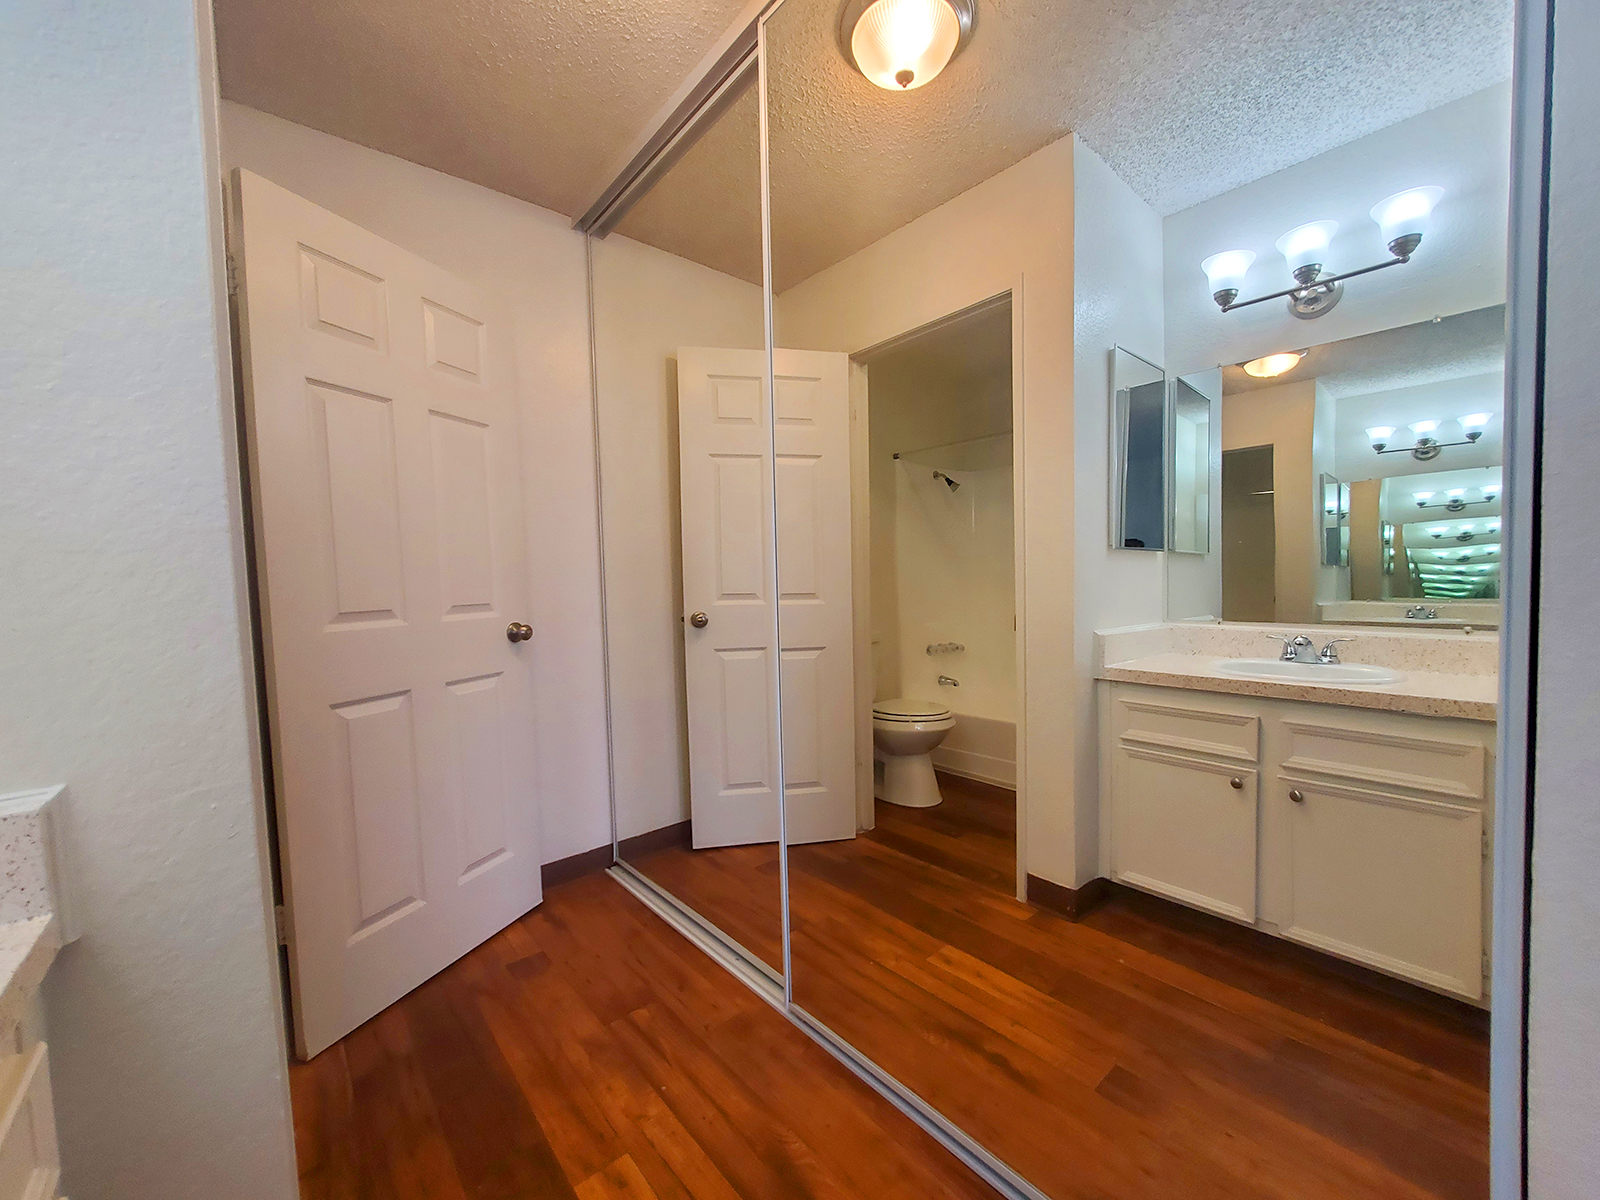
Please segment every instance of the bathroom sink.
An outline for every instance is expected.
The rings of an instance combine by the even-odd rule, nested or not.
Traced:
[[[1331,664],[1294,662],[1278,659],[1263,658],[1259,659],[1219,659],[1213,666],[1218,673],[1237,677],[1261,680],[1319,684],[1333,686],[1378,686],[1396,683],[1404,679],[1402,673],[1384,667],[1361,664]]]

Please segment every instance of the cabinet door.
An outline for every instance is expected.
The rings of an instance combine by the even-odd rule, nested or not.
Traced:
[[[1253,922],[1256,915],[1257,838],[1257,775],[1255,770],[1122,746],[1117,749],[1113,782],[1113,876],[1119,881],[1238,920]]]
[[[1483,817],[1476,807],[1292,780],[1284,782],[1281,802],[1289,807],[1291,913],[1283,935],[1326,951],[1472,999],[1481,998],[1483,970]]]

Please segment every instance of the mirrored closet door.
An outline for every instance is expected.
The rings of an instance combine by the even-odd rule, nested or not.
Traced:
[[[764,316],[758,97],[754,58],[728,83],[615,216],[590,236],[615,830],[619,861],[774,979],[783,968],[779,858],[776,625],[774,604],[772,432]]]

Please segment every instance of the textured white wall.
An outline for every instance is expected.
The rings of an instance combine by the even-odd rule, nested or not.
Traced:
[[[561,215],[394,157],[226,101],[221,108],[224,168],[244,167],[504,298],[515,322],[531,595],[534,638],[542,857],[550,862],[610,842],[605,735],[585,275],[583,240]]]
[[[1094,630],[1163,620],[1166,553],[1111,548],[1109,538],[1110,375],[1113,347],[1118,345],[1159,365],[1163,351],[1163,221],[1086,145],[1074,137],[1074,262],[1073,294],[1075,486],[1078,500],[1074,533],[1076,591],[1073,638],[1077,799],[1076,879],[1062,882],[1081,883],[1098,873],[1098,745],[1092,657]]]
[[[776,339],[781,346],[851,352],[862,350],[1013,288],[1014,346],[1020,346],[1022,393],[1015,429],[1020,449],[1018,480],[1025,525],[1020,630],[1027,657],[1018,703],[1027,725],[1018,768],[1026,775],[1026,866],[1033,874],[1071,886],[1076,872],[1075,730],[1082,690],[1076,684],[1073,653],[1074,406],[1072,372],[1072,141],[1062,138],[775,298]]]
[[[211,218],[219,215],[204,132],[210,124],[209,30],[191,0],[125,3],[12,0],[0,8],[0,230],[0,387],[6,418],[0,466],[0,790],[65,782],[85,934],[56,961],[43,992],[67,1192],[80,1200],[289,1200],[296,1192],[276,962],[267,913],[253,690],[248,664],[231,397],[224,398]]]
[[[594,245],[594,297],[605,526],[607,613],[619,837],[626,838],[688,820],[686,703],[684,679],[676,353],[680,345],[759,349],[765,345],[762,293],[759,287],[614,233]]]
[[[1600,906],[1600,810],[1595,806],[1600,747],[1593,733],[1600,724],[1600,645],[1593,635],[1593,617],[1600,592],[1600,559],[1593,554],[1545,554],[1541,570],[1536,743],[1535,747],[1529,1005],[1529,1196],[1537,1200],[1585,1200],[1600,1194]],[[1548,312],[1546,327],[1541,541],[1547,546],[1592,543],[1592,524],[1586,515],[1600,453],[1600,408],[1595,404],[1592,282],[1600,266],[1600,156],[1595,142],[1600,123],[1600,90],[1592,64],[1592,50],[1600,41],[1600,8],[1580,0],[1556,0],[1549,196]]]
[[[1509,162],[1510,84],[1499,84],[1331,150],[1164,218],[1166,364],[1170,373],[1184,374],[1277,351],[1328,342],[1504,302]],[[1257,253],[1243,293],[1245,297],[1276,291],[1292,282],[1273,242],[1290,228],[1314,220],[1337,219],[1341,226],[1329,250],[1328,270],[1348,270],[1380,261],[1388,255],[1368,211],[1378,200],[1405,188],[1429,184],[1446,189],[1430,231],[1412,262],[1349,282],[1339,307],[1310,323],[1293,318],[1280,300],[1222,314],[1212,300],[1199,263],[1213,253],[1233,248]]]

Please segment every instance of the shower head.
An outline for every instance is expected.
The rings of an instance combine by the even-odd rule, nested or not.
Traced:
[[[933,475],[936,480],[942,480],[949,488],[952,493],[958,490],[962,485],[941,471],[934,471]]]

